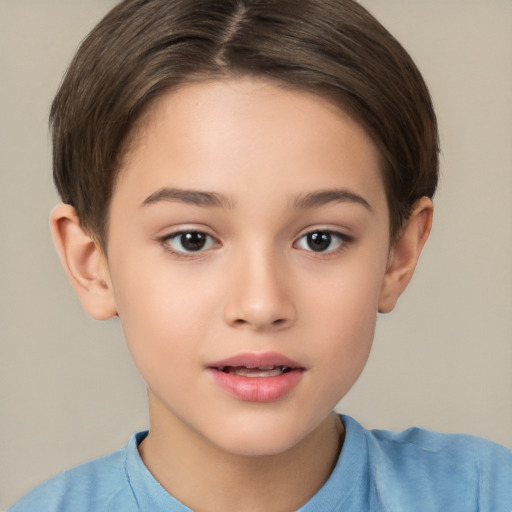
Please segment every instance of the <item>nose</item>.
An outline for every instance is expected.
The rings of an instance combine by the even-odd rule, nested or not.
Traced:
[[[228,295],[224,310],[224,317],[226,322],[233,327],[242,328],[257,331],[275,331],[288,328],[295,322],[296,312],[291,291],[291,283],[283,262],[278,262],[279,258],[270,251],[247,254],[232,264],[228,284]]]

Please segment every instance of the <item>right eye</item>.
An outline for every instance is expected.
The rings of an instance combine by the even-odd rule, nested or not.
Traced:
[[[296,242],[296,246],[301,249],[318,253],[334,253],[344,247],[347,243],[351,241],[350,237],[341,233],[330,230],[323,230],[315,230],[305,234]]]
[[[180,255],[184,255],[201,252],[214,247],[216,244],[215,240],[209,235],[203,232],[191,230],[192,231],[179,231],[166,236],[162,240],[163,244],[172,252]]]

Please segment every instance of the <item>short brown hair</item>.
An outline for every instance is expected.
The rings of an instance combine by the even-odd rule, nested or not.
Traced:
[[[409,55],[390,33],[358,3],[352,0],[125,0],[108,13],[83,42],[69,68],[52,106],[50,118],[53,136],[54,179],[62,200],[75,208],[83,227],[91,231],[106,249],[109,203],[127,141],[137,121],[152,101],[168,91],[193,79],[246,75],[266,78],[326,96],[363,125],[379,149],[383,160],[383,173],[391,219],[391,236],[397,233],[415,201],[424,196],[432,197],[438,181],[438,138],[436,118],[425,82]]]

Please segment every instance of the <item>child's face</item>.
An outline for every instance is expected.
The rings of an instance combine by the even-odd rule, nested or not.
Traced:
[[[389,216],[376,148],[360,126],[328,102],[311,94],[289,90],[261,81],[243,79],[192,84],[167,95],[154,106],[123,164],[111,204],[108,245],[108,265],[117,308],[132,356],[150,391],[152,429],[180,428],[182,432],[198,433],[215,446],[233,453],[254,455],[278,453],[295,445],[323,423],[360,374],[370,351],[389,252]],[[257,371],[237,366],[270,367]]]

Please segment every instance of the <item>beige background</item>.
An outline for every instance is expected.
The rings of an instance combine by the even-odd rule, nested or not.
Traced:
[[[413,424],[437,430],[474,433],[512,447],[512,4],[511,0],[402,0],[365,0],[361,3],[371,9],[413,54],[428,81],[438,111],[442,140],[442,184],[436,199],[435,227],[414,281],[393,314],[380,318],[374,350],[366,371],[339,408],[371,427],[402,429]],[[147,427],[144,385],[132,366],[116,322],[96,323],[85,316],[61,270],[51,242],[47,224],[49,210],[57,201],[51,181],[47,119],[48,107],[75,46],[114,2],[105,0],[0,0],[0,253],[1,257],[0,308],[0,510],[5,508],[32,486],[65,468],[123,446],[134,431]]]

